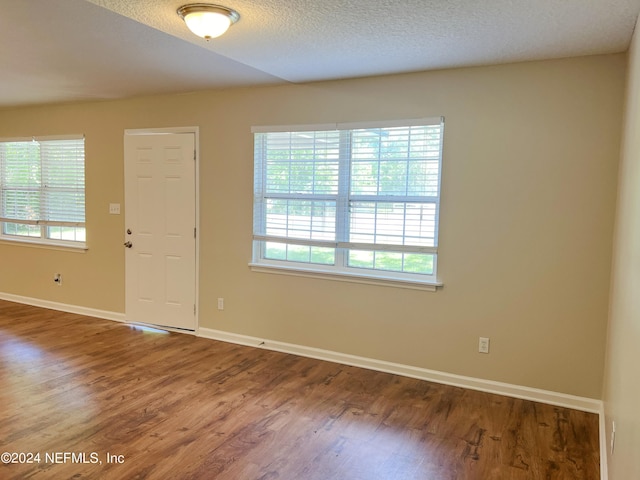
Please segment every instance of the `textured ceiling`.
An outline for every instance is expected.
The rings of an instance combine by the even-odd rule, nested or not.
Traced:
[[[476,65],[481,65],[626,51],[640,8],[640,0],[260,0],[220,0],[224,5],[236,9],[242,17],[223,37],[206,42],[190,33],[175,12],[182,0],[0,0],[0,63],[0,106],[128,97],[147,94],[285,82],[301,82]]]

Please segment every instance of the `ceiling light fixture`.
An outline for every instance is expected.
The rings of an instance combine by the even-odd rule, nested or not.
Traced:
[[[194,3],[181,6],[176,12],[185,22],[188,28],[196,35],[208,40],[224,34],[231,25],[239,20],[240,16],[237,12],[226,7],[216,5],[201,3]]]

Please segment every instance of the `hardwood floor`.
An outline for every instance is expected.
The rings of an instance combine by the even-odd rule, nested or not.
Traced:
[[[566,479],[599,480],[598,417],[593,414],[290,355],[172,333],[152,333],[114,322],[0,301],[0,452],[31,452],[35,457],[13,455],[15,460],[34,462],[0,464],[0,479],[151,479],[316,480]]]

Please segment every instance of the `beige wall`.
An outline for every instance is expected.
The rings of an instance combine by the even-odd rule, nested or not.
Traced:
[[[640,38],[637,27],[629,54],[626,109],[622,158],[620,166],[618,204],[615,231],[610,314],[605,373],[605,387],[604,392],[607,445],[611,442],[612,421],[616,423],[616,439],[614,453],[609,456],[609,478],[613,480],[640,479],[640,375],[638,369],[640,365],[640,131]]]
[[[124,309],[123,217],[108,215],[109,202],[123,202],[123,129],[199,125],[201,154],[200,165],[200,326],[459,374],[596,398],[601,395],[614,210],[626,62],[624,54],[310,84],[220,91],[96,103],[0,111],[0,137],[80,132],[86,134],[88,253],[80,254],[0,244],[1,267],[0,292],[119,312]],[[314,123],[438,116],[446,117],[441,214],[439,272],[445,288],[435,293],[251,272],[247,266],[251,253],[252,197],[252,125]],[[477,354],[478,336],[491,337],[491,355]],[[64,285],[56,288],[50,277],[58,270],[64,274]],[[215,298],[225,297],[225,311],[216,310]]]

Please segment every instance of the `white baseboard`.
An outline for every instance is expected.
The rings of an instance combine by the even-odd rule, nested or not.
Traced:
[[[125,315],[121,313],[73,305],[66,304],[50,301],[29,297],[27,297],[0,292],[0,300],[4,300],[34,306],[55,310],[89,316],[120,322],[125,322]]]
[[[443,384],[503,395],[528,400],[600,414],[602,407],[602,401],[595,399],[576,396],[533,388],[453,374],[347,354],[303,346],[205,328],[200,328],[196,334],[201,337],[297,355],[395,374]]]

